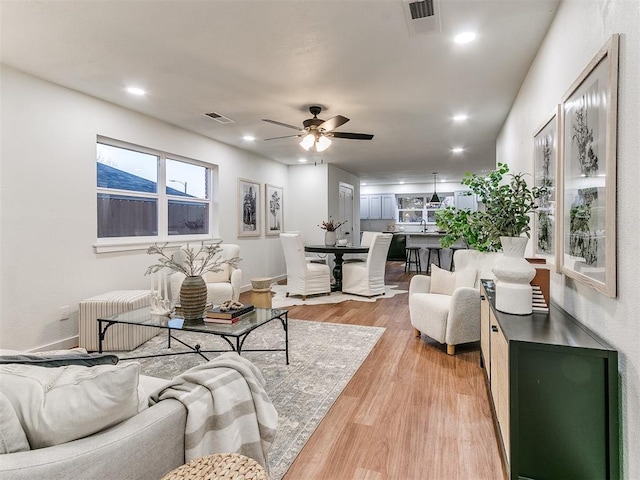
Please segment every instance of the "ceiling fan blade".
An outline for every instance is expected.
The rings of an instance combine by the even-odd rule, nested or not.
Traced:
[[[296,135],[289,135],[285,136],[275,137],[264,139],[264,141],[279,139],[295,137],[300,137],[304,134],[300,134]]]
[[[360,140],[371,140],[374,135],[370,134],[357,133],[339,132],[333,132],[327,135],[336,138],[340,138]]]
[[[262,121],[263,121],[281,126],[288,128],[294,129],[299,131],[302,130],[298,127],[294,126],[284,123],[281,122],[268,119],[262,119]]]
[[[348,122],[350,119],[341,115],[337,115],[329,119],[318,125],[318,129],[324,129],[324,131],[328,132]]]

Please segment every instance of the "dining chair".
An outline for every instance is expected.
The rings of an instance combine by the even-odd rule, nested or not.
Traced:
[[[331,292],[331,278],[329,266],[323,264],[308,262],[305,255],[304,245],[299,234],[295,233],[281,233],[280,238],[284,253],[286,266],[287,275],[286,296],[295,295],[301,295],[304,301],[308,295],[325,294],[329,295]]]
[[[342,292],[369,297],[385,294],[385,284],[384,280],[387,254],[391,243],[392,234],[376,233],[373,237],[370,244],[366,262],[360,262],[346,263],[343,265],[342,278]]]
[[[363,231],[361,237],[360,242],[360,246],[369,247],[373,238],[378,232],[367,231]],[[349,257],[344,259],[344,263],[359,262],[366,262],[367,258],[367,254],[351,254]]]

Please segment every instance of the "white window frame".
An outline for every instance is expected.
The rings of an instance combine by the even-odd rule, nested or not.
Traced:
[[[218,216],[219,208],[213,198],[217,198],[218,166],[214,164],[204,162],[150,148],[137,145],[98,135],[96,142],[97,143],[151,155],[158,157],[158,166],[157,193],[143,193],[134,191],[105,188],[96,186],[96,203],[98,194],[111,194],[145,198],[153,198],[157,200],[158,210],[158,236],[119,237],[97,238],[96,232],[96,241],[93,246],[96,253],[109,253],[122,251],[143,250],[156,243],[166,243],[170,246],[180,246],[187,242],[205,242],[218,240],[217,235],[218,228],[214,221]],[[168,200],[184,200],[184,197],[176,196],[167,194],[166,163],[167,159],[186,163],[206,168],[208,173],[208,199],[188,198],[189,202],[201,203],[209,205],[209,216],[208,220],[209,232],[205,234],[179,235],[168,235]],[[96,205],[96,228],[97,232],[97,203]],[[95,182],[98,176],[93,176]]]

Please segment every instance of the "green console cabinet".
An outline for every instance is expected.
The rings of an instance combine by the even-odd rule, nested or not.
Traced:
[[[495,309],[493,281],[482,280],[481,357],[489,387],[489,392],[509,479],[620,479],[619,442],[618,379],[617,352],[565,312],[551,305],[549,312],[522,316],[502,313]]]

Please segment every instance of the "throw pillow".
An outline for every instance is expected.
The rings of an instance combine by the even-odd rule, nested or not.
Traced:
[[[140,364],[132,363],[125,365],[101,365],[90,367],[71,365],[54,368],[47,368],[31,365],[12,364],[0,365],[0,383],[20,422],[32,449],[40,448],[64,443],[90,435],[119,423],[133,416],[146,407],[146,398],[140,398],[144,393],[138,388]]]
[[[469,268],[453,272],[442,269],[433,264],[431,266],[431,282],[430,293],[434,293],[448,295],[452,295],[457,288],[464,287],[474,288],[477,274],[477,270]]]
[[[229,283],[230,279],[230,273],[229,268],[230,268],[228,264],[224,264],[220,266],[219,265],[220,271],[215,272],[211,271],[206,273],[204,277],[207,283],[225,283],[223,282]]]
[[[430,293],[449,295],[452,295],[455,288],[455,276],[453,272],[439,268],[435,264],[431,264],[431,278]]]
[[[59,367],[67,365],[78,365],[88,367],[106,364],[114,365],[118,363],[118,356],[111,354],[101,354],[97,353],[93,354],[84,353],[68,354],[41,355],[35,354],[27,354],[5,355],[0,356],[0,364],[28,364],[51,368]]]
[[[11,403],[4,394],[0,392],[0,454],[17,452],[31,450],[27,438]]]

